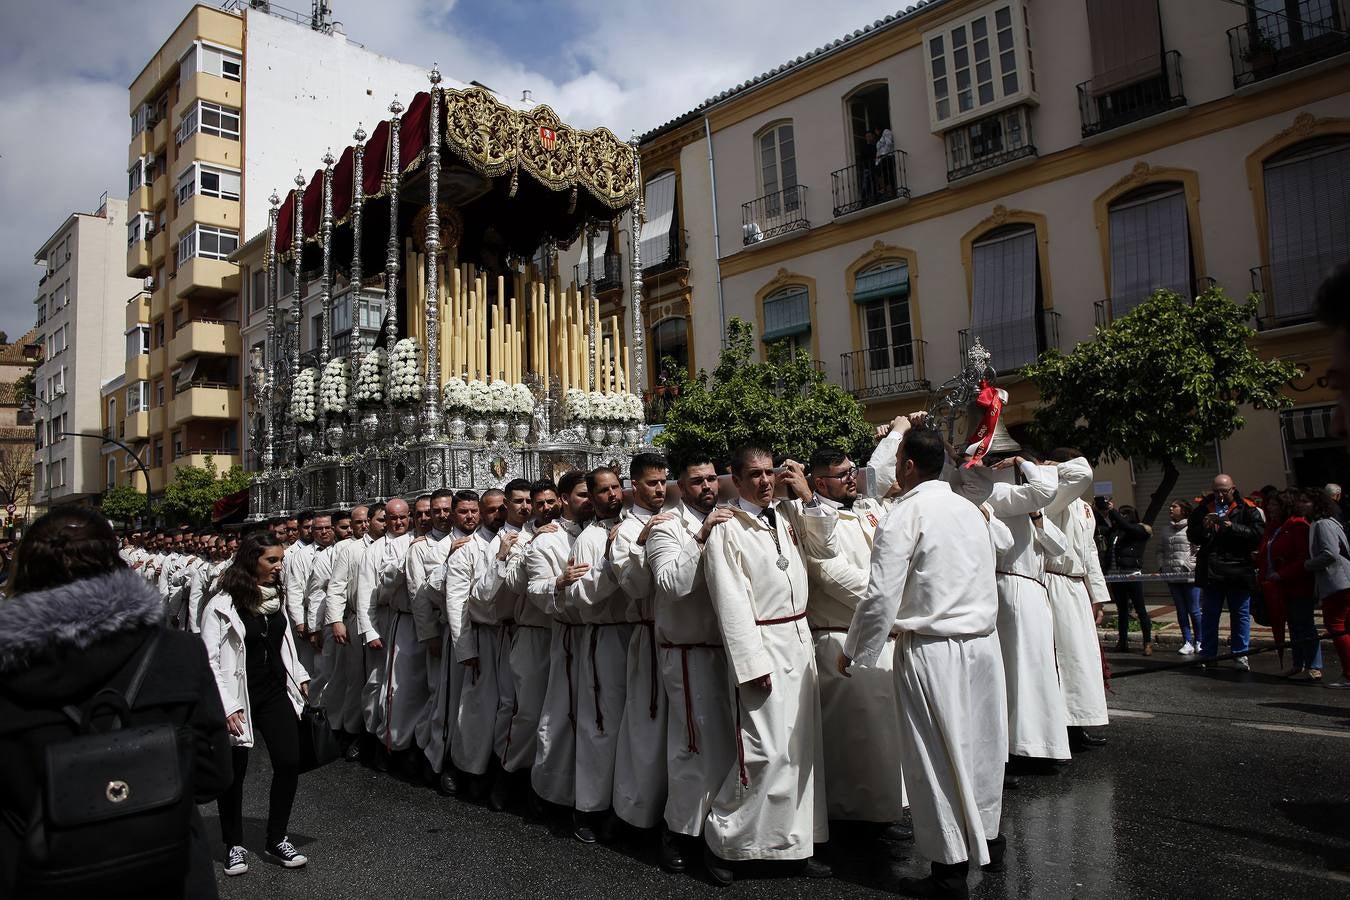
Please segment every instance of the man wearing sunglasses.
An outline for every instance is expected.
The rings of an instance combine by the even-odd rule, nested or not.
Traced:
[[[1197,547],[1196,582],[1202,589],[1202,659],[1218,656],[1218,625],[1221,612],[1227,606],[1230,619],[1230,649],[1240,670],[1250,670],[1246,653],[1249,648],[1250,628],[1250,600],[1255,581],[1255,571],[1252,559],[1262,537],[1263,523],[1259,510],[1238,491],[1230,475],[1220,474],[1214,479],[1212,492],[1193,511],[1188,521],[1187,537]]]
[[[837,555],[827,559],[806,557],[810,588],[807,610],[817,661],[823,732],[827,809],[833,828],[844,826],[839,838],[875,839],[888,826],[901,820],[905,803],[901,772],[895,763],[900,753],[900,725],[893,668],[893,634],[875,666],[844,677],[836,667],[855,609],[867,593],[874,533],[886,511],[881,502],[859,496],[860,471],[847,454],[834,448],[820,448],[810,458],[811,483],[819,504],[836,516]]]

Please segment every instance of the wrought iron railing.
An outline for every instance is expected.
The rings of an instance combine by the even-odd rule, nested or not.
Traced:
[[[1094,303],[1094,319],[1097,327],[1107,327],[1116,319],[1127,314],[1146,300],[1148,295],[1130,298],[1105,298]],[[1193,300],[1195,296],[1215,286],[1217,280],[1208,276],[1201,276],[1195,282],[1189,298]]]
[[[1121,70],[1105,73],[1107,83],[1120,86],[1103,90],[1091,79],[1077,86],[1082,136],[1086,138],[1185,105],[1186,101],[1182,88],[1181,59],[1179,52],[1172,50],[1127,68],[1134,71],[1147,71],[1160,62],[1157,73],[1129,82],[1129,71]]]
[[[1274,267],[1269,265],[1250,269],[1252,292],[1260,296],[1256,325],[1262,331],[1308,323],[1316,320],[1315,291],[1322,272],[1329,271],[1334,261],[1328,259],[1323,267],[1315,263],[1308,267],[1309,278],[1298,280],[1291,278],[1281,278],[1279,285],[1274,275]]]
[[[925,375],[924,357],[926,341],[915,340],[910,342],[873,347],[841,354],[841,378],[844,388],[859,400],[873,399],[929,390],[931,386]]]
[[[806,186],[799,185],[769,194],[743,204],[742,209],[743,243],[747,246],[798,230],[810,229],[806,208]]]
[[[896,199],[910,197],[910,191],[907,185],[906,162],[908,157],[904,151],[899,150],[879,157],[871,164],[857,164],[840,169],[832,173],[833,215],[837,217]]]
[[[1283,12],[1250,13],[1246,22],[1227,31],[1235,88],[1243,87],[1311,64],[1350,51],[1350,35],[1345,32],[1337,0],[1298,0],[1291,13]]]
[[[174,447],[173,456],[174,461],[193,455],[232,456],[237,456],[240,452],[239,448],[221,447],[209,447],[196,446],[192,447]]]
[[[1060,347],[1060,314],[1053,310],[1043,310],[1034,315],[990,324],[977,331],[973,328],[962,329],[958,334],[960,358],[965,359],[976,337],[991,354],[991,366],[1001,375],[1012,375],[1023,366],[1031,364],[1046,350]]]

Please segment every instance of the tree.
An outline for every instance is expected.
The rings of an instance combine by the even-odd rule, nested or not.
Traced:
[[[121,485],[109,489],[105,492],[99,504],[101,510],[108,519],[115,522],[130,523],[137,517],[146,514],[148,507],[148,496],[130,485]]]
[[[1039,387],[1042,404],[1035,413],[1034,432],[1046,446],[1074,446],[1094,460],[1128,457],[1161,465],[1163,478],[1141,519],[1151,523],[1167,501],[1178,478],[1178,462],[1198,463],[1215,442],[1229,437],[1246,423],[1240,412],[1244,404],[1265,409],[1283,409],[1292,404],[1279,388],[1297,373],[1292,365],[1279,360],[1263,360],[1250,346],[1258,301],[1254,296],[1241,305],[1231,302],[1219,288],[1209,288],[1192,302],[1172,292],[1161,290],[1066,355],[1052,348],[1022,372]]]
[[[0,445],[0,500],[5,505],[19,505],[20,499],[26,495],[31,486],[33,475],[33,451],[31,443]]]
[[[707,454],[715,460],[725,459],[741,444],[758,443],[778,454],[804,461],[818,446],[834,446],[858,456],[871,444],[871,430],[857,401],[835,384],[828,384],[804,351],[790,352],[781,342],[769,345],[766,362],[755,361],[755,340],[751,326],[737,317],[728,322],[728,342],[711,377],[702,370],[695,378],[682,371],[679,397],[669,409],[664,428],[654,442],[676,459],[695,453]]]
[[[234,466],[218,477],[214,459],[208,458],[205,467],[187,466],[176,466],[174,479],[166,486],[160,506],[160,513],[172,524],[204,525],[209,522],[213,505],[223,497],[247,488],[252,478],[239,466]]]

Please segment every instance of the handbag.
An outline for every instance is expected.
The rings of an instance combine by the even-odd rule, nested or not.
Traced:
[[[342,753],[325,711],[322,708],[306,705],[302,709],[298,720],[299,732],[299,772],[305,773],[329,764],[341,757]]]

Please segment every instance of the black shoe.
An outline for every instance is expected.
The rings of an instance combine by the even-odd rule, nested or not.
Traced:
[[[660,838],[660,864],[663,869],[672,873],[682,873],[686,871],[687,865],[681,845],[680,837],[663,826]]]
[[[805,861],[800,874],[807,878],[832,878],[834,874],[833,867],[820,856],[813,856]]]
[[[889,826],[882,832],[881,837],[882,840],[893,843],[903,843],[912,841],[914,838],[914,832],[912,827],[904,823],[896,823]]]
[[[733,884],[735,877],[730,863],[717,857],[705,844],[703,848],[703,860],[705,868],[715,884],[725,887]]]
[[[372,764],[376,771],[387,774],[390,770],[390,756],[388,751],[382,745],[377,745]]]
[[[469,800],[475,802],[482,802],[486,797],[489,791],[490,785],[486,776],[480,775],[468,775],[467,778],[467,784],[466,795]]]
[[[362,746],[361,748],[362,741],[358,738],[350,742],[346,749],[344,756],[345,760],[349,762],[359,762],[363,759]]]
[[[1008,774],[1005,774],[1003,785],[1004,791],[1013,790],[1020,790],[1020,778],[1016,776]]]
[[[497,812],[502,812],[508,809],[511,795],[510,774],[505,772],[498,772],[492,783],[487,799],[489,808]]]
[[[595,844],[598,840],[596,832],[592,823],[593,815],[574,811],[573,820],[573,837],[583,844]]]
[[[439,777],[437,787],[439,793],[443,796],[451,797],[456,796],[460,793],[460,784],[452,767],[447,766]]]
[[[902,878],[898,886],[898,892],[905,896],[925,898],[949,898],[949,900],[969,900],[969,890],[966,879],[968,864],[964,862],[953,864],[942,864],[933,862],[929,876],[921,879],[909,878]]]
[[[1096,747],[1106,746],[1107,738],[1098,734],[1091,733],[1079,726],[1069,726],[1068,731],[1069,744],[1072,750],[1078,752]]]
[[[987,840],[987,845],[990,861],[981,867],[984,872],[1004,872],[1004,859],[1006,848],[1006,838],[1000,833],[996,838]]]

